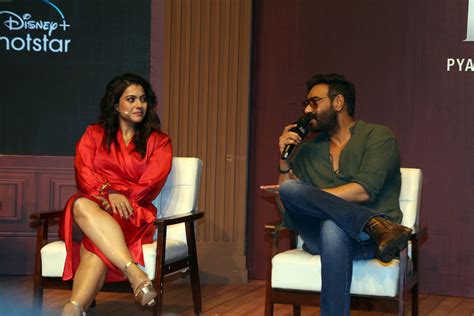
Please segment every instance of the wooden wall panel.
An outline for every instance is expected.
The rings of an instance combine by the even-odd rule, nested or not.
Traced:
[[[2,175],[0,175],[0,220],[5,222],[6,221],[21,221],[23,218],[23,214],[24,204],[25,180],[20,178],[16,179],[8,179],[2,178]]]
[[[35,203],[36,193],[35,189],[36,177],[34,171],[26,169],[12,169],[2,168],[0,163],[0,233],[4,237],[6,232],[16,235],[21,234],[31,235],[31,231],[25,223],[29,223],[29,217],[28,210],[35,207]]]
[[[247,270],[245,264],[245,229],[249,103],[251,20],[251,0],[166,0],[165,4],[164,47],[164,87],[161,114],[163,129],[172,137],[175,156],[195,156],[203,160],[204,164],[200,198],[200,208],[206,211],[205,221],[197,228],[201,269],[206,280],[224,282],[247,282]],[[226,264],[214,265],[219,259],[214,257],[217,253]]]
[[[6,156],[0,155],[0,264],[2,270],[1,274],[33,274],[36,234],[36,230],[31,226],[29,217],[32,212],[57,208],[62,208],[67,200],[76,190],[74,176],[73,157]],[[57,227],[52,227],[50,231],[50,238],[55,239],[57,235]]]
[[[38,209],[55,209],[62,208],[70,197],[77,191],[74,175],[74,169],[54,171],[53,170],[43,171],[38,175],[38,196],[48,196],[47,200],[44,198],[38,201]]]

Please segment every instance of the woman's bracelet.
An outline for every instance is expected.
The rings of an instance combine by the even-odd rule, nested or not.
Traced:
[[[99,191],[99,195],[103,196],[105,192],[105,188],[106,189],[111,186],[109,183],[105,183],[101,185]]]

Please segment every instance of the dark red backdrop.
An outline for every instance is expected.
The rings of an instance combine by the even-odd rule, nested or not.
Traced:
[[[462,42],[466,38],[468,1],[435,0],[365,1],[319,1],[256,0],[254,14],[255,23],[252,76],[250,168],[248,251],[248,264],[252,278],[265,278],[266,272],[265,256],[262,249],[266,249],[263,228],[264,223],[278,217],[276,207],[257,189],[260,184],[276,182],[278,156],[277,139],[284,125],[301,114],[300,102],[305,98],[305,81],[315,73],[339,72],[356,82],[358,96],[356,113],[358,118],[390,126],[397,135],[402,154],[402,166],[419,167],[424,171],[424,183],[422,199],[421,223],[429,227],[429,240],[421,248],[421,292],[474,297],[473,207],[474,203],[474,135],[471,121],[474,114],[474,72],[446,71],[446,58],[474,58],[474,43]]]

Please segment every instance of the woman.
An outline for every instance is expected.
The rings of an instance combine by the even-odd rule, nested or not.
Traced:
[[[138,303],[142,305],[153,305],[156,293],[147,275],[138,267],[137,263],[143,265],[142,243],[151,243],[155,231],[153,223],[156,216],[156,208],[151,204],[162,188],[171,169],[172,151],[169,137],[161,132],[159,118],[155,111],[156,107],[156,97],[149,83],[138,75],[124,74],[113,79],[108,85],[100,104],[101,114],[97,124],[89,126],[77,145],[75,162],[76,180],[79,192],[70,198],[66,205],[60,224],[59,234],[66,244],[67,255],[63,275],[63,280],[74,278],[71,299],[64,307],[62,315],[85,315],[84,311],[91,303],[105,282],[129,280]]]

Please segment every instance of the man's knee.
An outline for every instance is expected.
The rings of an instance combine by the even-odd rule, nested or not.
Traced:
[[[297,180],[293,180],[289,179],[291,180],[286,180],[280,184],[279,193],[281,198],[285,200],[290,199],[295,196],[296,193],[298,193],[298,182]]]
[[[349,267],[352,263],[353,258],[352,251],[352,241],[348,234],[335,223],[331,220],[327,220],[322,224],[321,231],[320,247],[321,249],[321,258],[323,265],[331,267],[338,267],[340,274],[343,269],[349,269]]]
[[[330,220],[326,220],[322,223],[321,230],[321,238],[322,242],[330,244],[340,243],[341,242],[345,242],[348,238],[348,234],[335,223],[334,221]]]

